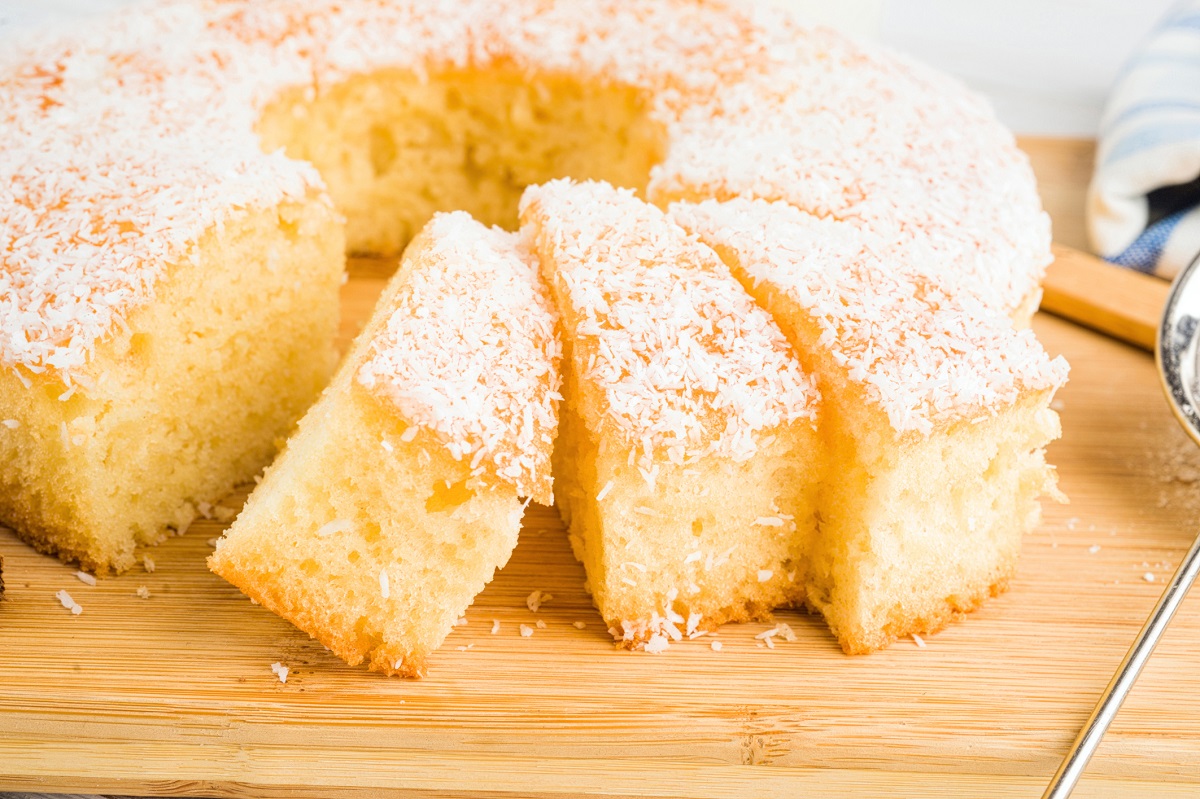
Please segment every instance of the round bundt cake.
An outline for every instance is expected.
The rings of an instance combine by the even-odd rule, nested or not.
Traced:
[[[658,649],[676,630],[757,615],[784,601],[821,609],[848,650],[869,651],[906,632],[934,629],[1007,584],[1022,533],[1037,521],[1037,496],[1055,489],[1041,447],[1058,432],[1049,397],[1065,378],[1065,363],[1048,358],[1027,327],[1049,257],[1050,231],[1027,160],[983,100],[932,69],[763,5],[683,0],[312,0],[171,0],[131,8],[79,32],[36,35],[0,52],[0,478],[0,518],[33,545],[102,574],[131,567],[134,549],[186,528],[196,511],[258,472],[329,381],[346,252],[398,255],[436,213],[455,209],[519,234],[563,314],[566,437],[555,457],[558,502],[616,637]],[[808,516],[798,521],[762,496],[761,528],[807,535],[803,545],[779,544],[774,566],[745,567],[743,599],[706,597],[707,621],[688,620],[687,597],[713,553],[664,545],[659,555],[682,556],[688,568],[656,582],[637,569],[603,574],[623,518],[597,509],[603,499],[643,508],[637,474],[654,490],[658,463],[702,469],[696,452],[718,452],[722,482],[744,467],[782,484],[752,453],[812,451],[792,476],[812,485],[786,500]],[[725,342],[701,375],[689,358],[641,361],[647,348],[705,346],[673,310],[635,328],[626,282],[580,290],[577,281],[608,280],[615,263],[657,290],[700,277],[662,274],[679,252],[721,275],[717,295],[771,317],[769,339],[795,354],[758,367],[813,383],[812,447],[779,433],[796,419],[750,420],[728,410],[775,384],[722,360],[756,351]],[[372,382],[404,398],[419,372],[384,373],[403,359],[378,344]],[[698,495],[675,522],[701,540],[709,504]],[[610,447],[628,455],[629,474],[599,475],[596,463],[616,464]],[[722,315],[692,308],[703,332],[720,328]],[[616,358],[632,334],[645,338],[636,358]],[[442,440],[458,458],[482,446]],[[726,369],[745,385],[721,394]],[[498,433],[486,450],[516,446]],[[395,411],[415,425],[412,406]]]

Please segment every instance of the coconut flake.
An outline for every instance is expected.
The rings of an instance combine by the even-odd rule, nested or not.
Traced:
[[[64,608],[69,610],[72,615],[80,615],[83,609],[70,595],[66,590],[59,590],[56,594],[56,596]]]
[[[349,531],[354,527],[351,519],[339,518],[330,521],[324,524],[316,530],[315,535],[319,538],[323,538],[332,535]]]
[[[668,637],[660,633],[654,633],[644,645],[644,651],[653,654],[658,654],[666,651],[669,647],[669,641]]]

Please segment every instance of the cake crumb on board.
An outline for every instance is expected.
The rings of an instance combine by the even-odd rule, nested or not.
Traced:
[[[526,605],[530,611],[536,613],[542,604],[547,603],[553,599],[552,595],[535,589],[526,599]]]

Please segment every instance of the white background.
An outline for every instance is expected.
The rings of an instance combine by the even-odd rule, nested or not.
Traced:
[[[879,40],[960,77],[991,99],[1002,119],[1018,133],[1071,136],[1094,136],[1109,86],[1121,64],[1171,4],[1172,0],[759,0],[792,6],[815,18],[862,37]],[[129,2],[125,0],[0,0],[0,34],[19,35],[20,26],[32,21],[99,11]]]

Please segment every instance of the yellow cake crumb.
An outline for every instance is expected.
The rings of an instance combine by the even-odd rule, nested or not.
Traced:
[[[873,652],[902,636],[933,632],[1005,588],[1014,573],[1022,537],[1040,518],[1039,496],[1060,497],[1053,468],[1045,464],[1044,446],[1060,434],[1059,420],[1048,404],[1066,377],[1066,362],[1048,357],[1029,330],[1014,330],[1008,316],[952,294],[902,263],[882,261],[852,226],[809,215],[782,202],[736,200],[728,202],[676,203],[671,215],[715,248],[754,297],[773,314],[807,368],[817,376],[823,399],[821,431],[831,468],[821,485],[818,506],[822,524],[807,567],[807,604],[822,613],[847,653]]]
[[[210,568],[264,606],[289,620],[352,665],[368,660],[372,670],[421,677],[428,657],[456,625],[467,623],[462,613],[513,552],[528,495],[550,493],[549,456],[556,429],[559,348],[553,312],[532,264],[515,235],[484,227],[462,212],[436,216],[408,249],[401,265],[329,388],[308,414],[209,559]],[[394,442],[391,451],[380,450],[380,440]]]
[[[556,299],[563,322],[565,404],[554,459],[557,504],[569,528],[573,551],[585,565],[594,601],[617,640],[654,652],[686,635],[730,621],[763,617],[772,608],[803,599],[803,584],[794,578],[807,553],[815,527],[814,504],[822,451],[815,431],[818,394],[777,327],[752,301],[712,250],[694,241],[657,208],[605,183],[561,181],[527,189],[522,202],[522,233],[528,237]]]

